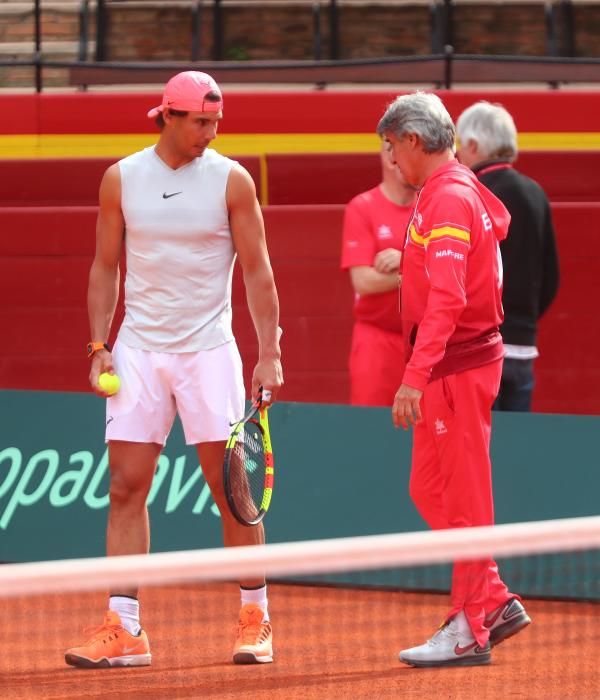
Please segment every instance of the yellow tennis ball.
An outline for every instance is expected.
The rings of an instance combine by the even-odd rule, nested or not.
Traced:
[[[118,376],[119,375],[107,373],[103,373],[99,375],[98,382],[98,387],[109,395],[114,395],[119,391],[120,387],[120,380]]]

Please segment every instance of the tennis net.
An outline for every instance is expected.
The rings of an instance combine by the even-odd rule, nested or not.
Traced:
[[[195,698],[339,698],[351,695],[355,698],[527,698],[600,698],[600,672],[596,658],[600,649],[600,516],[444,531],[412,533],[120,557],[2,565],[0,569],[0,697],[5,698]],[[534,624],[492,651],[490,666],[415,669],[398,662],[398,650],[420,644],[431,637],[449,610],[450,562],[475,560],[492,556],[498,561],[502,576],[513,592],[520,594]],[[107,604],[106,589],[140,585],[142,621],[151,642],[152,665],[144,668],[79,670],[64,665],[64,650],[83,642],[81,628],[100,623]],[[238,580],[260,576],[264,571],[269,579],[269,607],[274,635],[274,663],[248,667],[230,663],[239,605]]]

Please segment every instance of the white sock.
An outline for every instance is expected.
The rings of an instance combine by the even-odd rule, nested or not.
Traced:
[[[459,637],[463,643],[466,642],[472,643],[475,639],[465,614],[462,609],[454,618],[457,626],[457,630]]]
[[[263,609],[263,622],[269,622],[267,591],[267,586],[265,585],[255,589],[249,589],[240,587],[241,599],[241,603],[242,607],[250,602],[258,605]]]
[[[122,624],[126,631],[135,636],[138,635],[141,629],[139,618],[139,601],[134,598],[126,596],[110,596],[109,601],[109,609],[118,613]]]

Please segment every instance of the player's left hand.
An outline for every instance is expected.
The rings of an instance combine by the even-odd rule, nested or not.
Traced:
[[[420,402],[423,392],[415,388],[402,384],[396,393],[392,409],[392,415],[394,426],[397,428],[401,426],[406,430],[414,425],[422,419],[420,406]]]

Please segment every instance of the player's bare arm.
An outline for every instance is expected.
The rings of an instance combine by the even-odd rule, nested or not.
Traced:
[[[273,402],[283,382],[281,362],[279,319],[279,303],[273,274],[267,250],[263,219],[252,178],[246,170],[238,166],[233,168],[229,176],[226,194],[230,227],[239,262],[242,268],[249,310],[257,333],[259,348],[258,362],[253,372],[252,385],[252,396],[256,396],[258,389],[261,385],[272,392]]]
[[[107,169],[101,183],[99,193],[99,210],[96,227],[96,250],[89,277],[88,296],[88,309],[91,337],[95,341],[107,341],[116,307],[119,289],[119,264],[124,233],[124,220],[121,208],[121,187],[119,165],[115,164]],[[93,355],[89,379],[93,390],[101,396],[107,395],[98,388],[98,374],[113,370],[111,353],[101,349]]]
[[[350,268],[350,277],[354,291],[362,296],[370,294],[377,294],[392,291],[397,289],[399,284],[399,277],[397,272],[383,273],[378,271],[373,267],[365,265],[358,265]]]
[[[394,248],[386,248],[386,249],[379,251],[374,258],[373,267],[379,272],[384,274],[395,273],[399,271],[402,255],[401,251]]]

